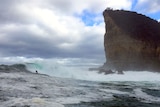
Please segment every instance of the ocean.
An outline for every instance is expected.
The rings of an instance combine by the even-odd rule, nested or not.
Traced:
[[[121,74],[112,74],[106,75],[102,73],[98,73],[98,71],[89,71],[88,68],[95,68],[101,66],[102,64],[101,62],[97,62],[93,59],[89,61],[88,60],[74,59],[70,60],[70,59],[50,59],[46,60],[35,60],[24,62],[22,63],[26,65],[26,68],[33,73],[28,73],[21,71],[20,73],[16,66],[12,68],[10,72],[0,72],[0,98],[1,106],[4,107],[8,106],[11,107],[72,107],[160,107],[160,73],[151,72],[147,71],[125,71],[123,75]],[[13,70],[18,70],[18,72],[13,72]],[[38,71],[38,74],[35,72]]]
[[[88,61],[84,60],[82,61],[79,59],[67,60],[69,59],[62,60],[56,59],[52,60],[54,59],[50,60],[36,61],[34,61],[26,63],[25,64],[30,71],[35,72],[36,70],[40,73],[45,74],[52,76],[64,78],[69,78],[81,80],[94,81],[104,82],[113,81],[151,81],[160,81],[160,73],[145,71],[124,71],[124,73],[123,75],[117,74],[110,74],[106,75],[103,73],[98,73],[98,71],[89,71],[89,68],[97,68],[103,65],[103,63],[95,62],[97,61],[93,62],[92,60]],[[94,63],[89,63],[92,62]]]

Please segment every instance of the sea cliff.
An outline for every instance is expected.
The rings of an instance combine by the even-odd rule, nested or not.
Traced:
[[[150,18],[144,15],[133,12],[121,10],[116,10],[106,9],[103,13],[105,24],[105,28],[106,32],[104,36],[104,46],[105,50],[106,62],[101,69],[101,71],[105,71],[106,72],[109,70],[114,70],[119,72],[131,70],[134,71],[153,71],[160,72],[160,25],[157,21]]]

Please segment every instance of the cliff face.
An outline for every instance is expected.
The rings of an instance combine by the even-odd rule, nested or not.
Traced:
[[[159,71],[160,73],[160,23],[143,15],[132,12],[120,10],[105,10],[103,13],[106,26],[106,32],[104,36],[104,43],[106,59],[106,62],[103,67],[107,70],[111,69],[119,71],[119,72],[128,70],[145,71],[145,70],[150,71]]]

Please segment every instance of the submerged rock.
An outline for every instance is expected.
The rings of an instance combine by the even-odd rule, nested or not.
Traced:
[[[118,71],[118,73],[122,74],[122,71],[132,70],[133,71],[153,71],[160,72],[160,25],[157,21],[138,13],[134,12],[127,11],[121,10],[116,10],[106,9],[103,13],[106,26],[106,32],[104,36],[104,44],[105,50],[106,62],[102,68],[105,70],[109,70],[109,69]]]

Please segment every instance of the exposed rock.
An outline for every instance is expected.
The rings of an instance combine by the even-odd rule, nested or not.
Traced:
[[[118,73],[122,73],[122,71],[132,70],[141,71],[153,71],[160,72],[160,25],[157,21],[138,13],[134,12],[127,11],[121,10],[116,10],[106,9],[103,13],[106,26],[106,32],[104,36],[104,44],[105,50],[106,62],[102,68],[105,70],[109,70],[109,69],[118,71]]]
[[[105,75],[110,74],[111,74],[115,73],[111,70],[109,70],[99,69],[99,73],[103,73],[104,71]]]

